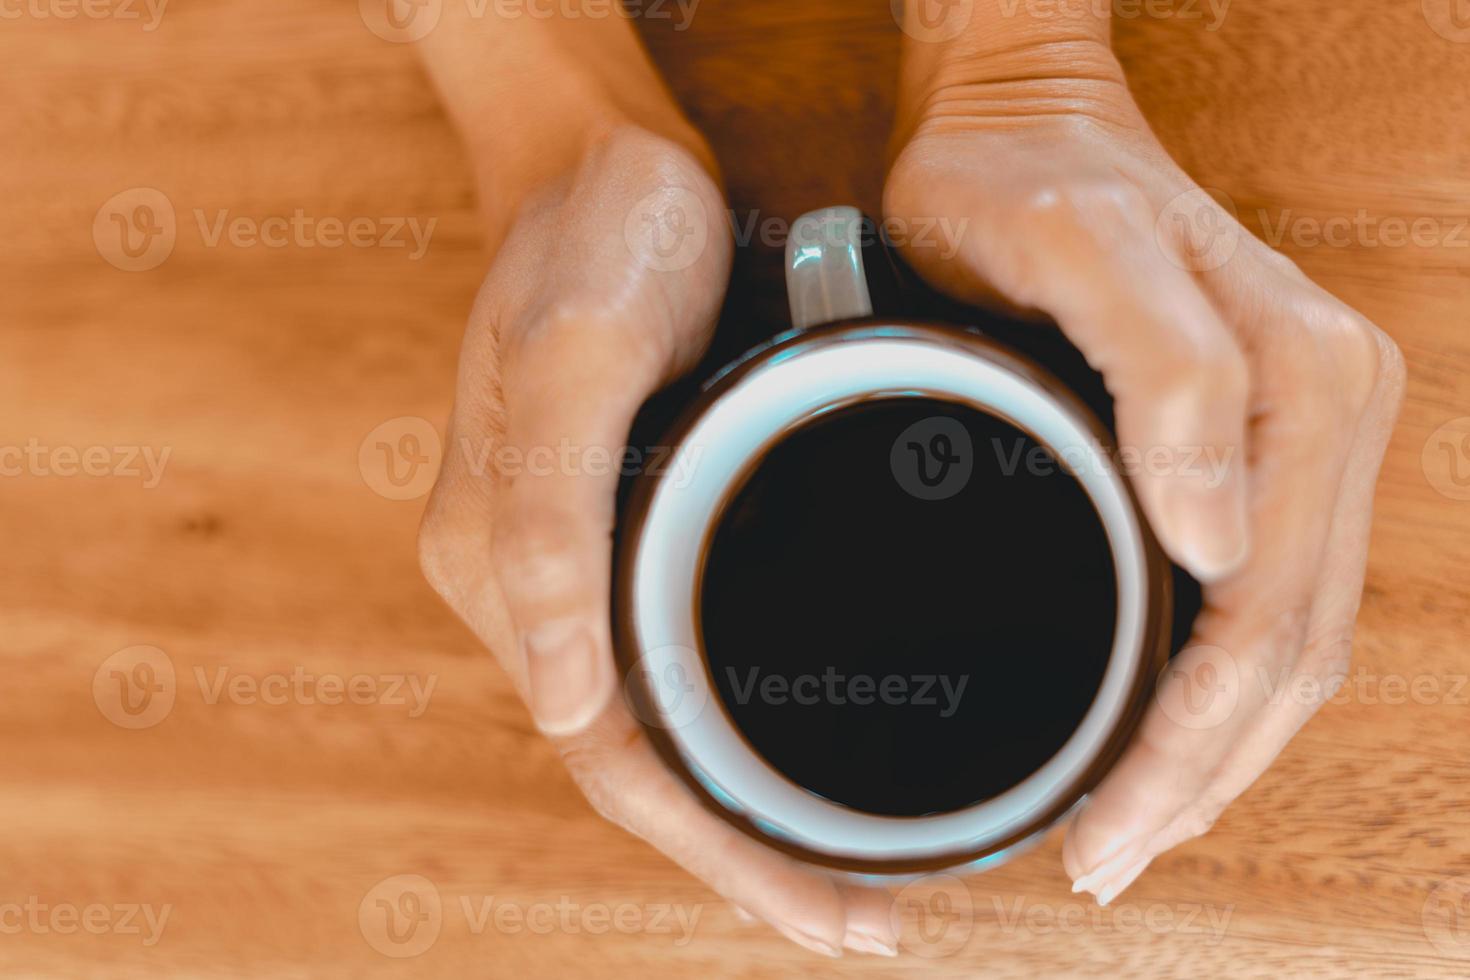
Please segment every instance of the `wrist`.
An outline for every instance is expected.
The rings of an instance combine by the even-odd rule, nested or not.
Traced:
[[[714,158],[705,141],[671,104],[667,107],[618,105],[589,91],[561,108],[530,107],[524,116],[498,119],[496,130],[466,136],[482,209],[493,223],[510,219],[523,203],[547,188],[568,183],[607,143],[630,137],[649,155],[665,152],[685,154],[712,177],[717,173]]]
[[[1057,111],[1094,102],[1130,102],[1122,70],[1111,50],[1109,5],[1068,3],[1051,0],[973,0],[973,7],[953,3],[947,10],[966,17],[963,30],[945,32],[937,37],[905,28],[893,149],[900,149],[921,123],[934,117],[961,113],[999,118],[1014,118]],[[936,0],[904,0],[910,19]]]
[[[509,18],[473,15],[465,8],[446,7],[439,26],[418,45],[423,60],[468,149],[483,212],[493,225],[506,223],[525,199],[575,173],[593,151],[619,131],[640,131],[692,155],[713,175],[715,166],[712,154],[671,97],[625,18]]]
[[[1079,0],[893,0],[905,35],[903,54],[906,68],[921,72],[930,68],[942,70],[951,65],[979,65],[1012,52],[1053,50],[1062,58],[1069,46],[1084,44],[1109,49],[1111,34],[1111,4]]]

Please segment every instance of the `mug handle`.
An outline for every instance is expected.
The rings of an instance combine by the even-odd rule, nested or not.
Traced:
[[[805,213],[793,225],[786,246],[786,286],[793,327],[799,330],[828,323],[871,316],[873,308],[863,257],[862,234],[865,219],[859,210],[850,206],[835,206]]]

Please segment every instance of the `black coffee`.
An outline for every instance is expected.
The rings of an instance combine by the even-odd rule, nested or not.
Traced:
[[[767,453],[731,498],[706,553],[700,602],[703,638],[712,678],[730,716],[757,752],[795,783],[827,799],[870,813],[913,816],[951,811],[996,796],[1045,764],[1071,735],[1095,695],[1111,650],[1117,587],[1100,518],[1077,480],[1020,428],[972,408],[928,398],[893,397],[835,410],[803,426]]]

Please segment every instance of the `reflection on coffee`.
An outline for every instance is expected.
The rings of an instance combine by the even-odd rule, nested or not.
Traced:
[[[1006,421],[965,405],[922,397],[883,397],[830,411],[798,428],[755,463],[729,499],[706,549],[698,603],[708,668],[724,707],[751,746],[783,775],[812,793],[867,813],[912,816],[953,811],[1000,794],[1043,765],[1072,735],[1099,687],[1113,641],[1117,592],[1108,540],[1093,505],[1077,480],[1060,467],[1025,465],[1041,457],[1034,439]]]

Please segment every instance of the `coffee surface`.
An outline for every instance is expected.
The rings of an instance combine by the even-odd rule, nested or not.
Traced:
[[[1081,484],[1031,437],[1010,423],[970,407],[923,397],[891,397],[834,410],[798,428],[756,464],[730,499],[707,547],[699,601],[703,641],[712,679],[725,708],[753,748],[793,782],[827,799],[868,813],[912,816],[951,811],[999,795],[1044,764],[1067,740],[1095,697],[1110,652],[1116,613],[1116,583],[1104,529]]]

